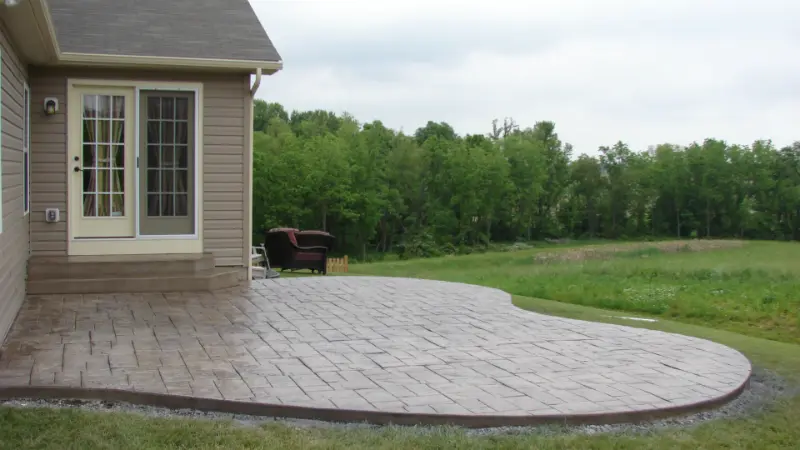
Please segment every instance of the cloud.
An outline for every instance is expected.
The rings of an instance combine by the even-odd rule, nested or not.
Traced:
[[[458,2],[441,0],[373,1],[250,1],[284,59],[285,69],[265,81],[258,97],[283,103],[289,109],[322,109],[351,112],[361,121],[381,120],[388,126],[411,132],[429,120],[449,122],[460,133],[486,133],[493,118],[512,117],[523,126],[532,126],[537,120],[554,120],[562,140],[573,143],[577,152],[595,153],[597,147],[623,140],[639,150],[661,142],[687,143],[712,136],[744,144],[767,137],[784,146],[799,137],[796,125],[800,110],[800,33],[794,25],[800,18],[800,3],[792,0],[673,0],[669,2],[650,0],[561,0],[557,2],[490,1]]]

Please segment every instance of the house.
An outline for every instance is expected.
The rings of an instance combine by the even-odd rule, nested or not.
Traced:
[[[250,277],[253,97],[264,76],[282,69],[282,61],[247,0],[0,0],[0,127],[2,201],[0,205],[0,340],[5,336],[27,294],[51,294],[204,290],[232,286]]]

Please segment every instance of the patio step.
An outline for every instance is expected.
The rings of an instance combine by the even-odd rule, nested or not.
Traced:
[[[211,268],[191,273],[175,274],[133,274],[125,276],[113,275],[98,276],[87,278],[69,277],[61,278],[51,277],[29,278],[28,283],[28,294],[79,294],[112,293],[168,292],[191,291],[205,291],[233,287],[239,284],[240,269],[232,268]]]
[[[28,264],[28,294],[63,294],[151,292],[202,291],[238,286],[241,268],[216,268],[213,253],[191,254],[125,255],[81,256],[39,256],[31,257]]]
[[[104,277],[124,278],[129,277],[140,277],[148,275],[190,274],[209,270],[215,267],[214,257],[212,253],[199,253],[195,254],[123,255],[83,256],[34,256],[29,259],[28,270],[28,279],[86,279]]]

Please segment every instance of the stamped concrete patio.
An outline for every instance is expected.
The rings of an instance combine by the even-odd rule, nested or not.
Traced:
[[[576,417],[626,421],[645,411],[679,411],[732,398],[745,386],[751,372],[750,362],[737,351],[709,341],[655,331],[559,318],[524,311],[513,306],[509,295],[498,290],[454,283],[393,278],[331,276],[257,281],[248,287],[207,293],[29,296],[5,342],[0,360],[0,390],[25,393],[48,392],[48,386],[80,388],[97,393],[106,389],[238,401],[234,402],[186,403],[214,409],[220,405],[269,404],[266,413],[298,417],[359,418],[381,423],[407,421],[408,416],[435,421],[436,417],[493,417],[498,425],[503,418],[550,419]],[[350,410],[360,415],[330,415]]]

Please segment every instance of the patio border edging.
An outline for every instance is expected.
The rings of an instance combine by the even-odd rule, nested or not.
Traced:
[[[546,415],[480,415],[440,414],[338,409],[262,403],[186,396],[115,389],[50,386],[14,386],[0,387],[0,399],[76,400],[121,402],[172,409],[192,409],[207,412],[216,412],[289,419],[302,419],[332,422],[367,423],[375,425],[451,425],[473,428],[488,428],[512,426],[526,426],[550,424],[583,425],[601,425],[623,423],[634,423],[699,412],[717,407],[734,400],[749,386],[752,371],[738,388],[716,398],[672,407],[620,412]]]

